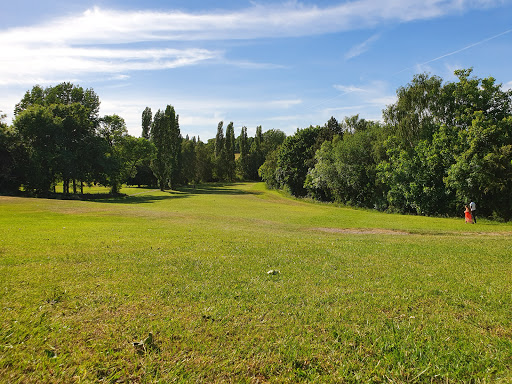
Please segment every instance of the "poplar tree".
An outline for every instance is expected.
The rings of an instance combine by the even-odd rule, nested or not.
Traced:
[[[235,172],[236,168],[235,163],[235,138],[233,122],[230,122],[226,128],[225,148],[226,158],[226,176],[229,181],[233,181],[235,177]]]
[[[215,140],[215,154],[214,152],[215,175],[218,180],[224,180],[226,176],[226,153],[225,142],[226,140],[224,136],[223,125],[223,121],[220,121],[218,124],[217,132]]]
[[[179,173],[179,156],[181,149],[181,136],[179,126],[179,117],[175,112],[174,107],[167,105],[165,112],[158,110],[154,117],[151,130],[151,139],[155,145],[156,149],[156,156],[152,162],[152,169],[158,181],[158,185],[162,191],[166,189],[174,186],[176,177]]]
[[[156,148],[156,155],[151,163],[151,167],[155,176],[157,179],[159,188],[163,191],[168,187],[170,175],[170,136],[168,130],[168,124],[166,124],[166,118],[164,113],[160,110],[158,110],[155,115],[151,127],[151,140],[154,144]]]
[[[256,129],[256,133],[250,149],[249,170],[249,175],[250,179],[254,180],[258,180],[258,170],[260,166],[264,163],[265,159],[264,155],[262,151],[262,144],[263,140],[262,127],[257,125]]]
[[[146,139],[150,139],[150,132],[152,121],[152,113],[151,108],[147,107],[146,107],[142,113],[142,137]]]
[[[223,121],[219,121],[217,131],[215,142],[215,157],[218,158],[221,156],[222,151],[224,147],[224,138],[223,125]]]
[[[239,143],[240,152],[240,156],[238,160],[238,173],[240,178],[244,180],[248,178],[248,171],[249,149],[247,131],[247,127],[243,126],[240,135],[238,139]]]
[[[179,115],[175,114],[175,109],[169,104],[166,109],[165,115],[167,116],[169,124],[170,139],[171,165],[170,163],[171,173],[169,182],[169,186],[171,189],[178,183],[180,172],[180,161],[181,147],[182,137],[180,132],[179,123]]]

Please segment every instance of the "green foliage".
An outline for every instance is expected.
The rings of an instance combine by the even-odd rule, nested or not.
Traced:
[[[426,74],[419,74],[414,76],[412,82],[405,87],[400,87],[397,91],[397,95],[398,99],[396,103],[389,106],[383,112],[385,122],[393,128],[392,134],[397,137],[403,147],[409,149],[413,148],[419,141],[431,138],[437,126],[444,121],[441,115],[444,113],[443,106],[443,100],[440,99],[442,84],[442,79],[436,76],[430,76]]]
[[[6,116],[0,112],[0,192],[5,193],[11,193],[17,191],[21,184],[16,166],[17,161],[23,154],[19,147],[19,143],[17,143],[15,133],[12,128],[7,126],[3,121]]]
[[[199,182],[206,182],[213,181],[214,158],[215,146],[213,141],[210,141],[206,144],[199,140],[195,147],[196,171],[195,170],[196,176],[195,180]]]
[[[249,157],[247,161],[248,163],[248,178],[251,180],[259,180],[259,175],[258,171],[261,166],[265,160],[265,155],[262,148],[263,140],[262,127],[258,126],[254,137],[251,143],[250,148]]]
[[[379,160],[373,147],[377,143],[376,136],[380,126],[375,124],[375,127],[362,130],[347,131],[343,137],[337,136],[332,142],[328,141],[324,142],[316,154],[316,163],[309,173],[307,178],[306,185],[311,195],[322,200],[332,200],[343,203],[357,206],[372,207],[380,203],[379,188],[376,177],[376,167]]]
[[[308,170],[314,166],[314,156],[316,151],[320,146],[322,142],[319,138],[325,130],[324,128],[311,126],[311,127],[297,131],[295,135],[287,137],[279,149],[278,153],[276,174],[275,178],[280,187],[287,189],[293,196],[305,196],[307,191],[304,186]]]
[[[280,189],[281,185],[277,178],[278,159],[278,155],[279,151],[277,149],[272,152],[268,154],[264,162],[257,171],[261,179],[264,181],[267,188],[272,189]]]
[[[59,168],[59,158],[58,160],[59,148],[57,139],[60,135],[59,132],[61,124],[61,120],[54,116],[49,108],[39,105],[34,105],[18,114],[14,122],[15,132],[20,143],[23,144],[23,150],[26,155],[19,167],[22,174],[26,190],[34,190],[42,192],[49,191],[50,187],[57,181],[58,174],[55,170]]]
[[[240,155],[237,161],[237,172],[239,179],[244,180],[249,180],[249,148],[247,131],[247,127],[243,126],[241,130],[240,136],[238,138],[238,144],[240,151]]]
[[[181,169],[181,179],[185,184],[197,182],[196,173],[197,162],[195,149],[196,145],[195,139],[191,141],[187,136],[181,143],[181,158],[180,156],[182,166]]]
[[[284,142],[286,138],[286,134],[282,131],[277,129],[271,129],[263,132],[262,139],[261,148],[265,157],[269,153],[274,151],[279,148],[280,145]]]

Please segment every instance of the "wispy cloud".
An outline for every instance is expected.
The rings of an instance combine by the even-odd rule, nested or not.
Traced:
[[[359,44],[352,47],[345,55],[345,60],[349,60],[358,56],[359,56],[368,50],[374,42],[375,42],[380,38],[380,34],[375,34],[363,42]]]
[[[332,86],[339,91],[344,93],[344,94],[348,93],[357,92],[368,92],[368,90],[364,88],[359,86],[349,85],[336,85],[338,84]]]
[[[413,67],[409,67],[402,70],[395,74],[401,73],[414,68],[419,69],[425,68],[429,64],[447,57],[452,56],[469,49],[495,39],[512,32],[512,29],[508,29],[498,34],[491,36],[487,38],[473,43],[461,48],[442,55],[429,60],[422,63],[417,64]]]
[[[95,7],[75,16],[57,18],[37,26],[11,29],[2,33],[0,40],[7,39],[15,44],[30,41],[34,43],[45,43],[50,41],[58,43],[126,43],[136,41],[154,41],[171,40],[188,41],[193,40],[246,39],[268,37],[299,36],[319,34],[365,28],[389,21],[407,22],[415,20],[439,17],[450,13],[482,8],[502,4],[501,0],[357,0],[328,7],[308,6],[296,1],[292,1],[276,5],[256,5],[239,11],[200,13],[188,13],[177,11],[122,11]]]
[[[222,53],[201,49],[186,49],[182,50],[172,49],[108,49],[56,46],[50,45],[36,48],[24,46],[8,46],[9,55],[5,55],[0,61],[0,85],[11,84],[27,84],[55,82],[77,78],[81,75],[98,73],[107,74],[116,74],[115,78],[119,79],[128,76],[122,72],[146,70],[168,69],[197,64],[209,60],[220,57]]]
[[[77,15],[65,16],[46,21],[38,25],[0,30],[0,45],[7,54],[0,61],[0,84],[32,84],[36,82],[44,83],[77,78],[85,74],[105,73],[111,75],[130,71],[166,69],[199,64],[213,60],[250,69],[273,69],[281,66],[267,63],[251,63],[242,59],[229,62],[223,58],[223,52],[192,47],[193,41],[202,41],[286,37],[295,37],[321,34],[373,27],[383,23],[402,22],[438,17],[451,13],[492,6],[500,4],[500,0],[356,0],[329,7],[319,7],[292,1],[276,5],[255,4],[248,8],[236,11],[220,11],[196,13],[189,13],[178,11],[124,11],[95,7]],[[350,50],[346,57],[350,59],[363,53],[379,36],[375,35],[366,41]],[[172,49],[156,48],[157,44],[165,41],[172,46],[176,43],[187,44],[188,48]],[[144,49],[126,49],[126,44],[139,43]]]

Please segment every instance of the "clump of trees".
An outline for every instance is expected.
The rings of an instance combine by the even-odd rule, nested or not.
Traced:
[[[4,192],[17,191],[22,185],[25,191],[43,195],[55,190],[56,183],[63,183],[64,194],[83,192],[83,184],[99,183],[111,187],[112,193],[118,193],[122,183],[134,174],[138,163],[152,154],[152,145],[144,139],[138,139],[128,135],[124,120],[116,115],[99,117],[99,98],[92,89],[87,89],[68,83],[62,83],[56,86],[45,88],[37,86],[26,92],[23,98],[15,107],[15,117],[11,127],[2,126],[0,135],[2,157],[6,160],[0,171],[1,188]]]
[[[333,119],[323,127],[310,127],[299,131],[293,136],[288,137],[276,153],[269,157],[260,169],[260,174],[269,187],[286,189],[295,196],[310,196],[316,199],[397,212],[430,215],[456,215],[470,199],[478,202],[480,213],[500,219],[512,219],[512,90],[504,90],[492,77],[481,79],[472,76],[472,69],[456,70],[457,81],[444,83],[440,77],[424,74],[416,75],[408,85],[397,90],[397,102],[383,110],[383,123],[366,121],[358,116],[346,118],[332,138],[328,136],[336,129]]]
[[[45,88],[34,86],[15,107],[15,117],[11,127],[3,122],[5,115],[0,114],[0,193],[15,192],[22,188],[29,193],[44,195],[55,191],[56,184],[62,183],[64,194],[83,193],[84,184],[98,183],[110,187],[113,194],[119,193],[122,184],[157,186],[162,190],[184,184],[216,181],[259,180],[258,171],[268,153],[276,149],[286,137],[282,131],[274,130],[263,133],[261,127],[257,127],[255,138],[247,137],[247,127],[242,127],[240,136],[236,139],[233,121],[228,124],[224,136],[223,121],[219,122],[216,138],[204,143],[198,138],[182,137],[179,125],[179,116],[171,104],[153,114],[150,107],[146,107],[142,114],[142,135],[138,138],[129,135],[123,118],[117,115],[99,116],[100,99],[93,90],[67,83],[62,83],[56,86]]]

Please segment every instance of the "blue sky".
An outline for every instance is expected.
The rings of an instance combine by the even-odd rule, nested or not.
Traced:
[[[86,88],[93,88],[101,100],[101,115],[118,113],[126,122],[131,135],[141,136],[141,112],[147,105],[155,112],[172,103],[180,117],[181,133],[207,140],[215,136],[218,121],[234,122],[237,136],[244,125],[251,136],[259,124],[265,130],[277,128],[291,135],[298,128],[324,124],[332,115],[338,119],[357,114],[366,119],[381,120],[382,109],[395,101],[396,89],[408,83],[416,73],[427,72],[440,76],[446,81],[454,81],[453,70],[474,67],[474,74],[479,77],[493,76],[505,88],[512,88],[512,0],[359,0],[345,1],[323,0],[312,1],[228,0],[207,1],[195,0],[158,1],[112,0],[20,0],[4,3],[0,15],[0,109],[11,119],[14,106],[34,84],[47,86],[69,81]]]

